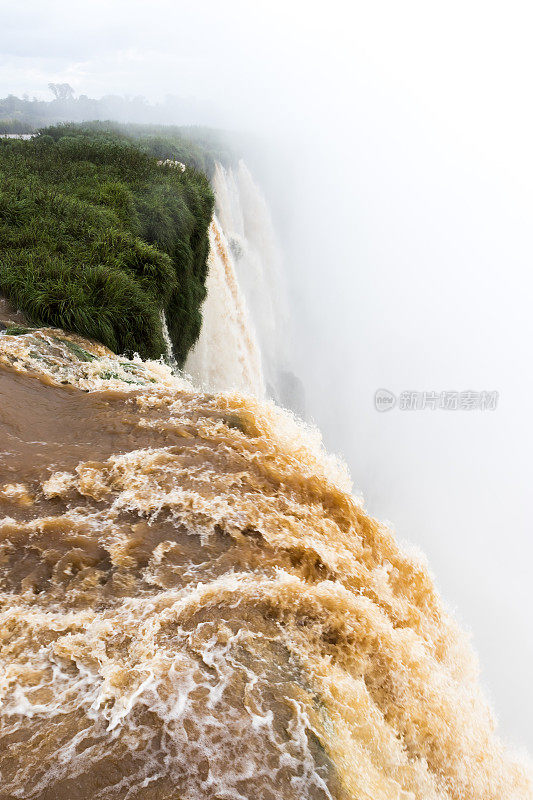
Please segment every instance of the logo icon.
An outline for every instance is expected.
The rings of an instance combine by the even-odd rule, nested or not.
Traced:
[[[384,412],[390,410],[395,407],[396,401],[396,397],[393,393],[386,389],[378,389],[375,393],[374,400],[375,408],[380,412]]]

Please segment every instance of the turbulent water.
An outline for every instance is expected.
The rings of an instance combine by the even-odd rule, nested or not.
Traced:
[[[345,470],[321,451],[319,436],[274,407],[242,393],[205,394],[159,363],[122,360],[100,346],[54,329],[0,336],[0,775],[0,798],[32,800],[242,800],[519,800],[533,796],[528,769],[505,751],[495,734],[491,715],[478,688],[476,663],[465,638],[440,601],[427,567],[417,555],[402,551],[388,529],[369,517],[351,493]]]

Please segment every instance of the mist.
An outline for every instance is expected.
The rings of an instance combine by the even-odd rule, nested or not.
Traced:
[[[514,3],[498,8],[484,4],[358,3],[168,3],[157,0],[149,5],[117,2],[25,4],[24,9],[2,8],[0,93],[48,97],[48,81],[67,81],[78,94],[143,96],[160,106],[162,122],[207,124],[243,134],[255,143],[250,164],[268,197],[283,250],[293,331],[287,354],[305,388],[307,416],[321,429],[326,445],[348,462],[356,489],[373,515],[392,521],[399,537],[425,552],[442,594],[470,632],[480,658],[482,679],[500,722],[504,738],[533,749],[533,692],[529,678],[533,654],[531,561],[533,552],[530,500],[532,429],[530,413],[532,320],[531,315],[533,120],[528,90],[533,66],[528,8]],[[373,393],[381,387],[393,391],[498,391],[498,407],[493,411],[375,410]],[[181,105],[165,102],[166,95],[183,98]]]

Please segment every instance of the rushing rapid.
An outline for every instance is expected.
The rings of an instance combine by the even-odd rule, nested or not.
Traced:
[[[58,330],[10,328],[0,336],[0,515],[0,797],[4,800],[134,800],[296,800],[522,800],[533,795],[528,767],[507,753],[494,731],[493,719],[478,686],[476,661],[464,636],[444,607],[423,559],[400,548],[390,530],[369,517],[352,494],[344,467],[323,453],[318,435],[269,403],[238,393],[205,394],[161,363],[119,358],[101,346]]]

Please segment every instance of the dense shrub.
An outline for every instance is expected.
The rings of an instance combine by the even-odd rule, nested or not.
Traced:
[[[222,131],[196,126],[182,126],[124,123],[96,120],[79,124],[69,122],[42,128],[40,133],[50,135],[55,139],[61,137],[90,136],[96,133],[109,136],[117,135],[134,143],[143,151],[159,160],[176,160],[193,167],[211,177],[217,161],[227,165],[235,164],[238,159],[230,142],[231,137]]]
[[[169,166],[158,166],[156,158],[116,131],[67,125],[50,128],[30,141],[0,140],[0,291],[37,323],[61,327],[98,340],[117,352],[133,350],[145,357],[159,357],[164,351],[160,312],[166,311],[175,356],[180,364],[201,330],[200,304],[204,298],[209,225],[214,202],[206,176],[190,165],[184,172]]]

